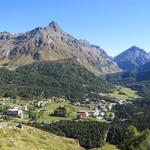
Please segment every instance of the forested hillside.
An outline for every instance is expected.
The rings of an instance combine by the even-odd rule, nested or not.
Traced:
[[[97,148],[101,147],[105,144],[107,135],[109,128],[109,124],[107,123],[101,123],[97,121],[62,121],[54,123],[43,125],[42,127],[38,125],[35,126],[45,130],[49,132],[51,132],[58,135],[67,137],[71,138],[78,139],[81,146],[86,148],[87,149],[94,148],[98,147]]]
[[[15,71],[10,71],[4,68],[0,68],[0,95],[3,96],[20,96],[24,98],[31,98],[40,96],[43,91],[45,97],[56,96],[64,96],[68,98],[80,98],[91,91],[100,92],[109,92],[113,87],[112,85],[101,79],[93,74],[73,60],[63,60],[65,61],[53,62],[38,62],[31,65],[24,66],[19,68]]]
[[[112,83],[114,84],[126,86],[138,91],[142,96],[150,95],[149,88],[150,90],[150,70],[147,66],[147,69],[143,70],[142,69],[136,72],[125,72],[113,74],[107,75],[106,78],[107,81]]]

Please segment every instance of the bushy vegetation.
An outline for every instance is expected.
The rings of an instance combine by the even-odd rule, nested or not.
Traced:
[[[134,126],[130,126],[128,129],[128,131],[125,138],[123,143],[121,147],[122,150],[149,150],[150,148],[150,130],[148,130],[148,129],[142,132],[139,132]]]
[[[109,92],[113,87],[112,85],[101,79],[95,76],[95,75],[88,71],[83,67],[82,67],[78,64],[70,60],[65,60],[67,61],[57,62],[41,62],[30,65],[24,66],[19,68],[15,71],[10,71],[4,68],[0,68],[0,96],[5,96],[5,95],[14,97],[16,96],[20,96],[26,98],[31,98],[40,96],[43,91],[44,91],[44,96],[46,97],[57,96],[65,96],[69,99],[74,99],[83,97],[85,94],[91,91],[100,92]]]

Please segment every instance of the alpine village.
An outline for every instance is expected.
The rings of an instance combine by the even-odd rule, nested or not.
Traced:
[[[150,54],[137,46],[132,46],[123,52],[114,57],[110,57],[101,47],[90,43],[86,40],[78,39],[65,32],[56,22],[52,21],[45,27],[38,27],[30,31],[23,33],[12,34],[8,32],[0,32],[0,142],[0,150],[25,150],[29,149],[34,150],[150,150],[150,71]]]

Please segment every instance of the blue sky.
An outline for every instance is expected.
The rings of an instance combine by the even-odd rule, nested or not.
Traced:
[[[64,30],[77,38],[87,39],[91,43],[96,44],[105,49],[105,50],[109,55],[113,56],[130,47],[134,45],[141,47],[149,52],[150,50],[150,0],[1,0],[0,5],[1,6],[0,13],[0,31],[8,31],[14,33],[27,31],[39,26],[43,27],[48,25],[49,22],[53,20],[57,22]]]

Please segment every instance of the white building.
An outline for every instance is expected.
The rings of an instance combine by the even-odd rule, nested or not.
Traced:
[[[16,117],[23,118],[23,111],[19,109],[17,108],[19,107],[15,107],[15,108],[8,109],[6,113],[7,113],[8,116],[12,116]]]

